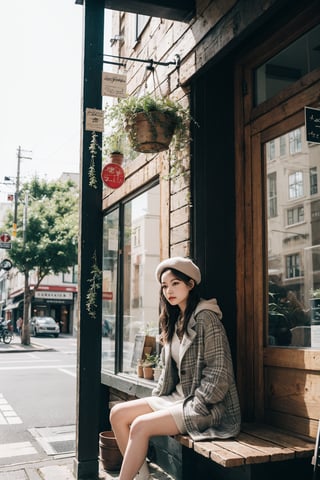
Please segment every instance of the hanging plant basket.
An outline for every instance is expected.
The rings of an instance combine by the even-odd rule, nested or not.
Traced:
[[[125,127],[132,149],[139,152],[146,153],[157,153],[168,149],[172,139],[175,130],[176,124],[175,120],[171,114],[166,112],[152,111],[148,112],[140,112],[126,119],[125,123]]]
[[[112,131],[109,142],[120,137],[125,133],[131,145],[132,150],[145,153],[155,153],[170,149],[172,154],[176,151],[180,153],[190,140],[189,131],[190,116],[188,108],[184,108],[179,102],[166,97],[155,97],[148,93],[142,96],[129,96],[120,100],[116,104],[106,106],[106,120]]]

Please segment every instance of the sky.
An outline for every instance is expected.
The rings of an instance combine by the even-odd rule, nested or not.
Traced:
[[[18,147],[21,146],[21,158],[20,166],[20,175],[22,183],[35,175],[48,180],[58,179],[63,172],[79,172],[80,140],[80,112],[82,56],[82,7],[75,4],[75,0],[1,0],[0,11],[0,58],[1,62],[0,93],[0,201],[6,201],[7,192],[14,191],[14,186],[3,186],[4,176],[11,177],[15,182],[17,174]]]

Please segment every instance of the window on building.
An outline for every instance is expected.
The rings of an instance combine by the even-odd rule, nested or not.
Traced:
[[[63,273],[63,283],[77,283],[78,279],[78,266],[76,265],[72,267],[71,266],[67,273]]]
[[[314,195],[318,193],[318,189],[317,172],[317,167],[313,167],[309,169],[310,183],[310,195]]]
[[[292,208],[287,210],[287,225],[290,225],[302,222],[304,221],[304,207],[302,206],[297,206],[299,207]]]
[[[296,82],[305,75],[314,70],[320,66],[319,46],[320,30],[320,26],[318,25],[302,36],[286,48],[268,60],[254,71],[255,93],[255,106],[271,98],[283,90]]]
[[[275,157],[275,142],[276,141],[272,140],[271,141],[267,143],[267,157],[268,161],[273,160]]]
[[[148,22],[151,17],[146,15],[136,14],[136,29],[135,36],[136,40],[138,40],[143,31],[146,26]]]
[[[292,254],[294,255],[290,255],[286,256],[286,278],[289,278],[300,277],[301,275],[300,257],[299,254]]]
[[[303,173],[300,171],[298,171],[294,173],[289,175],[289,199],[293,200],[299,198],[303,196]]]
[[[280,137],[280,156],[285,156],[286,154],[286,137],[287,139],[286,135],[284,135]]]
[[[302,150],[301,133],[301,129],[299,128],[289,132],[289,150],[291,155],[298,153],[300,153]]]
[[[268,175],[268,217],[276,217],[277,215],[277,177],[276,172],[274,172]]]
[[[135,350],[137,339],[142,335],[149,335],[155,338],[158,334],[158,312],[159,288],[154,275],[155,269],[160,260],[160,242],[159,235],[153,235],[160,230],[160,190],[158,184],[152,186],[129,200],[121,202],[115,210],[107,214],[104,219],[104,239],[103,256],[104,260],[103,275],[103,321],[107,320],[105,334],[102,339],[102,369],[136,375]]]

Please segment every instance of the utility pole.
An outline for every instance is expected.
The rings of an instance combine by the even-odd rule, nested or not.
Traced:
[[[14,240],[16,238],[17,230],[17,219],[18,201],[19,197],[20,181],[20,170],[21,160],[24,159],[32,159],[32,157],[23,155],[22,152],[21,146],[18,147],[17,162],[17,169],[16,184],[16,188],[14,200],[15,201],[14,206],[14,212],[13,229],[12,236]]]

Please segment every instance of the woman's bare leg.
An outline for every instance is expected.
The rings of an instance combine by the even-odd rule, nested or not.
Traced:
[[[120,451],[124,456],[127,446],[129,437],[130,427],[133,421],[139,416],[147,413],[151,413],[152,411],[146,400],[142,399],[137,399],[139,400],[134,400],[117,404],[111,409],[110,416],[110,420]]]
[[[135,476],[138,472],[146,457],[150,437],[154,436],[169,435],[175,435],[180,433],[172,416],[172,415],[164,410],[147,413],[137,416],[132,422],[129,433],[129,438],[125,452],[123,461],[120,473],[119,480],[133,480]]]

